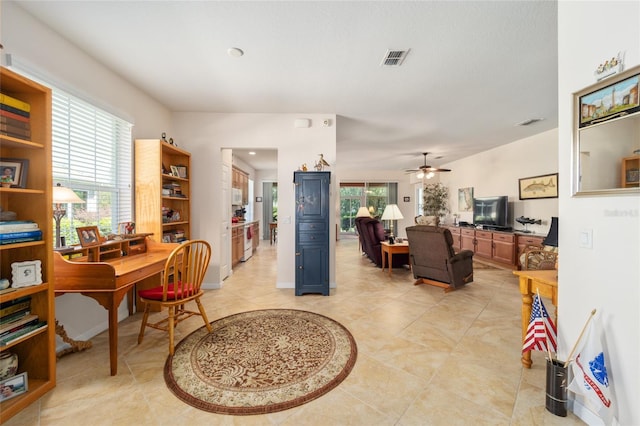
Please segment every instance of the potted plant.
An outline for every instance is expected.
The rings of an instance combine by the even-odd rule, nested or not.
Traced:
[[[449,212],[448,200],[449,196],[448,188],[438,181],[437,183],[426,184],[424,187],[423,196],[423,215],[435,217],[435,223],[437,227],[440,222],[440,218]]]
[[[12,181],[13,183],[13,177],[4,175],[0,177],[0,182],[3,188],[4,187],[11,187]]]

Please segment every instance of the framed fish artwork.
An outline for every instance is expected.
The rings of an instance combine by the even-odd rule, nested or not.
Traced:
[[[536,199],[553,198],[558,198],[558,173],[550,174],[524,178],[519,179],[519,199],[522,200]]]

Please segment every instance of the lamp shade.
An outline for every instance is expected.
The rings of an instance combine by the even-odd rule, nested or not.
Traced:
[[[396,204],[388,204],[385,208],[383,214],[381,218],[383,220],[394,220],[403,219],[403,216],[400,210]]]
[[[551,225],[548,234],[544,240],[543,245],[549,246],[558,247],[558,217],[551,217]]]
[[[77,196],[77,195],[71,188],[64,187],[58,184],[53,187],[53,193],[52,197],[53,199],[53,203],[57,204],[74,203],[84,203],[84,200]]]
[[[356,215],[356,217],[371,217],[371,215],[367,207],[360,207]]]

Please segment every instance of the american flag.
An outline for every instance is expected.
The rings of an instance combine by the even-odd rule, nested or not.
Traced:
[[[523,346],[522,352],[534,350],[547,351],[547,341],[550,346],[550,351],[556,352],[557,348],[556,344],[557,338],[557,332],[556,327],[549,315],[539,296],[536,294],[533,299],[530,320]]]

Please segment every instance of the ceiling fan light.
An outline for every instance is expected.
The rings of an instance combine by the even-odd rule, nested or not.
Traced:
[[[425,176],[424,172],[421,171],[417,173],[416,176],[417,179],[421,179]]]
[[[426,178],[429,179],[433,178],[435,175],[436,174],[432,171],[431,171],[426,174]]]

